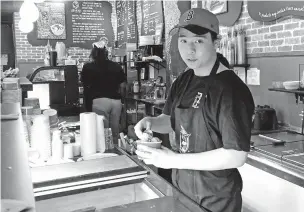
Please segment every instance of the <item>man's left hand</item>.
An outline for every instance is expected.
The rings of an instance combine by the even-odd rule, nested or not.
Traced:
[[[149,147],[142,145],[138,145],[137,147],[136,154],[143,159],[143,161],[147,164],[151,164],[157,167],[165,169],[175,168],[175,162],[174,158],[178,154],[163,146],[161,146],[161,149],[157,149]]]

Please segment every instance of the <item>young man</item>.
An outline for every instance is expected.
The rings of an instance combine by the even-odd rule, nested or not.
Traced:
[[[155,149],[138,145],[137,155],[143,158],[145,163],[154,165],[161,168],[172,168],[172,182],[182,192],[208,211],[217,212],[240,212],[242,207],[241,193],[242,189],[242,180],[237,168],[245,163],[250,148],[251,122],[254,109],[254,102],[249,89],[232,70],[228,70],[229,63],[220,55],[216,53],[216,44],[219,31],[219,22],[215,15],[206,10],[197,8],[188,11],[183,14],[174,30],[179,32],[178,47],[181,56],[189,69],[180,75],[173,84],[169,93],[162,115],[155,117],[145,117],[135,127],[135,131],[138,137],[142,139],[144,128],[161,133],[168,133],[174,130],[176,139],[171,142],[172,151],[167,148]]]

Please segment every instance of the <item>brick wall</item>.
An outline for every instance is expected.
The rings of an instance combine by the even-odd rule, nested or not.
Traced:
[[[247,6],[247,0],[244,0],[244,2],[241,15],[239,19],[234,25],[243,25],[246,31],[247,48],[247,52],[248,56],[258,53],[280,53],[289,52],[304,51],[304,18],[295,18],[291,16],[283,17],[278,20],[270,22],[262,22],[256,21],[251,18],[248,13]],[[220,31],[222,36],[227,36],[227,31],[231,29],[231,27],[220,27]]]
[[[43,63],[45,50],[44,49],[45,46],[33,46],[28,42],[27,35],[26,33],[22,33],[19,29],[18,24],[20,17],[18,12],[14,12],[14,30],[15,38],[16,56],[16,60],[17,64],[20,63],[30,63],[32,62]],[[71,48],[67,48],[67,51],[70,56],[74,59],[78,59],[80,62],[88,60],[91,49],[85,49],[77,47],[69,47]],[[109,0],[109,1],[112,5],[112,10],[113,8],[111,20],[114,32],[115,38],[116,40],[116,33],[117,23],[116,18],[115,5],[114,1]],[[55,48],[55,46],[52,47]]]
[[[247,9],[247,1],[245,0],[240,18],[235,24],[244,26],[246,30],[247,48],[247,53],[249,56],[257,53],[268,53],[304,51],[304,22],[303,18],[285,17],[272,22],[259,22],[252,19],[249,15]],[[14,13],[14,23],[15,28],[14,30],[16,41],[16,58],[17,64],[20,62],[43,62],[44,54],[44,46],[33,46],[27,42],[27,34],[21,32],[18,28],[18,23],[20,19],[19,13]],[[74,47],[66,49],[71,57],[82,61],[86,61],[90,55],[90,50]],[[116,38],[116,27],[117,25],[116,20],[115,5],[114,1],[109,1],[112,5],[113,10],[112,17],[112,22],[115,36]],[[221,35],[223,36],[227,35],[227,31],[231,29],[231,27],[220,27]],[[138,10],[138,17],[140,17],[140,10]],[[140,27],[140,22],[138,22],[138,23]]]

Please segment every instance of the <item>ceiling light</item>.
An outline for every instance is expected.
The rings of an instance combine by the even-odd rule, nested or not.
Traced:
[[[32,31],[34,27],[33,24],[33,22],[27,20],[21,19],[18,24],[20,31],[24,33],[28,33]]]
[[[36,22],[39,17],[39,11],[35,4],[31,1],[26,1],[21,5],[20,12],[19,10],[21,19],[27,20],[31,22]]]

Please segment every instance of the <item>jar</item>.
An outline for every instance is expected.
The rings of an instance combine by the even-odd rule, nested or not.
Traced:
[[[139,93],[139,83],[136,81],[134,81],[133,88],[133,92],[135,93]]]

